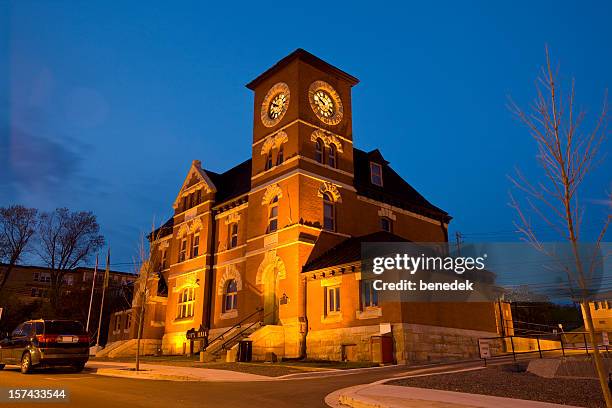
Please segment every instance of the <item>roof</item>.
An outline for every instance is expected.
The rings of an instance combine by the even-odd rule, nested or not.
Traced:
[[[221,174],[206,170],[205,171],[215,185],[217,189],[215,197],[215,202],[218,204],[247,193],[250,191],[251,185],[251,170],[252,162],[250,158],[234,167]]]
[[[345,264],[357,262],[361,260],[361,244],[371,242],[410,242],[406,239],[385,231],[380,231],[362,236],[348,238],[339,244],[328,249],[319,256],[308,260],[302,268],[302,272],[308,272]],[[321,245],[321,241],[317,240],[313,249],[312,253],[320,253],[317,250],[317,245]]]
[[[348,82],[353,86],[357,84],[359,80],[353,76],[326,62],[305,50],[300,48],[298,48],[290,54],[279,61],[274,65],[256,78],[247,84],[246,87],[252,90],[256,88],[259,84],[278,71],[288,65],[294,60],[298,59],[303,61],[314,67],[330,73]]]
[[[450,221],[452,217],[446,212],[432,204],[427,200],[389,166],[378,149],[367,152],[354,148],[354,185],[358,194],[372,199],[439,220],[446,222]],[[372,184],[370,180],[370,162],[374,162],[382,165],[383,181],[383,187]]]

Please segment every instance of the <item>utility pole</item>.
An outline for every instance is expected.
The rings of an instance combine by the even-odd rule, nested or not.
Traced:
[[[106,262],[106,266],[104,278],[104,282],[102,290],[102,298],[101,302],[99,320],[97,336],[96,346],[99,346],[100,335],[101,327],[103,312],[105,293],[105,291],[108,285],[109,276],[110,254],[110,246],[108,249]]]
[[[456,240],[457,256],[461,256],[461,250],[462,238],[463,238],[460,232],[458,230],[455,234]]]
[[[88,314],[86,327],[86,331],[89,335],[89,328],[91,312],[93,300],[97,273],[98,267],[98,254],[96,254],[96,260],[93,277],[92,284]]]

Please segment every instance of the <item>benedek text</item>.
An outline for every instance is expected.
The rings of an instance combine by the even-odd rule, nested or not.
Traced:
[[[453,282],[426,282],[420,279],[417,283],[410,280],[403,280],[396,282],[384,282],[381,280],[374,280],[373,285],[374,289],[378,291],[390,290],[393,291],[414,291],[418,290],[423,291],[470,291],[474,290],[474,283],[468,280],[462,281],[456,280]]]

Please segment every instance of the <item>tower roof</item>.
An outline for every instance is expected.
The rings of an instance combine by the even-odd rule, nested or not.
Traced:
[[[290,63],[294,60],[298,59],[303,61],[314,67],[330,73],[335,76],[348,82],[353,86],[357,84],[359,80],[353,76],[328,63],[305,50],[301,48],[298,48],[290,54],[279,61],[274,65],[256,78],[247,84],[246,87],[252,90],[256,87],[263,81]]]

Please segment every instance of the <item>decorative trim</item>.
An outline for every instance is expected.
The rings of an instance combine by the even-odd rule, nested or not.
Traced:
[[[270,204],[275,197],[278,197],[279,201],[282,197],[282,191],[278,184],[272,184],[267,187],[265,191],[264,195],[262,199],[262,205],[266,205]]]
[[[341,99],[336,90],[328,83],[324,81],[319,80],[314,82],[309,86],[309,90],[308,92],[310,105],[313,111],[322,122],[328,125],[336,125],[341,122],[343,115],[343,107]],[[332,100],[333,106],[333,112],[330,116],[326,116],[322,109],[319,106],[318,101],[317,103],[318,96],[314,96],[321,91],[329,95]]]
[[[240,220],[241,216],[240,216],[239,212],[235,211],[237,212],[232,212],[228,214],[225,220],[225,225],[229,225],[235,223],[236,223]]]
[[[406,215],[431,223],[435,225],[440,226],[444,225],[445,223],[441,221],[419,214],[413,212],[402,208],[398,207],[376,200],[361,195],[357,195],[357,199],[371,204],[379,206],[383,208],[388,208],[395,212]]]
[[[391,209],[383,207],[381,207],[378,212],[378,215],[381,217],[385,217],[390,219],[394,221],[396,221],[396,217],[397,218]]]
[[[225,312],[220,313],[219,319],[228,319],[237,318],[238,316],[238,310],[236,309],[232,309],[232,310]]]
[[[193,271],[195,272],[190,272],[183,275],[176,276],[175,285],[172,290],[173,293],[178,293],[187,288],[196,288],[200,287],[198,281],[199,281],[197,272]]]
[[[173,208],[176,209],[178,208],[181,198],[185,194],[191,193],[191,190],[195,189],[198,184],[203,184],[203,188],[206,193],[215,193],[217,190],[211,179],[208,176],[201,166],[201,162],[198,160],[193,160],[192,164],[189,171],[179,192],[173,204]],[[189,182],[194,173],[200,181],[196,184],[187,188],[187,183]]]
[[[326,147],[329,148],[332,144],[336,146],[337,152],[343,153],[342,145],[339,138],[335,135],[330,132],[325,131],[317,129],[312,132],[311,137],[311,142],[316,142],[317,139],[321,139]]]
[[[342,321],[342,313],[340,312],[331,312],[326,315],[322,315],[321,318],[321,323],[328,324],[333,323],[337,323]]]
[[[261,105],[261,120],[265,127],[272,127],[279,123],[287,111],[290,101],[290,91],[288,85],[282,81],[272,86],[264,98]],[[284,102],[278,115],[276,118],[270,118],[270,104],[276,97],[282,94],[284,95]]]
[[[342,276],[336,276],[332,277],[326,278],[320,280],[320,283],[321,287],[329,287],[338,286],[341,284],[342,280]]]
[[[286,279],[286,272],[285,265],[281,258],[276,255],[276,250],[266,252],[263,260],[260,265],[257,272],[256,279],[256,284],[260,285],[265,282],[265,275],[271,271],[277,274],[276,275],[277,279]]]
[[[232,279],[236,281],[237,290],[240,291],[242,290],[242,281],[240,273],[234,263],[226,267],[224,273],[219,281],[217,293],[219,295],[223,295],[226,282]]]
[[[371,319],[382,317],[382,308],[377,306],[373,306],[375,307],[366,307],[363,311],[359,310],[356,311],[356,319],[360,320]]]
[[[261,155],[266,155],[270,150],[274,148],[278,148],[284,143],[288,142],[288,137],[287,133],[281,130],[275,134],[268,136],[263,143],[261,151]]]
[[[279,130],[284,130],[288,128],[297,123],[300,123],[313,128],[322,130],[326,131],[328,130],[324,129],[317,125],[302,119],[296,119],[284,125],[278,129],[271,132],[265,135],[261,138],[251,144],[253,147],[265,141],[265,137],[278,131]],[[340,135],[335,135],[340,139],[348,143],[353,144],[353,141],[347,138]]]
[[[201,219],[202,218],[197,218],[197,219],[183,223],[180,226],[178,230],[177,235],[178,238],[182,238],[189,234],[194,233],[204,228]]]
[[[329,182],[323,182],[319,188],[317,194],[318,197],[323,198],[325,194],[330,195],[334,203],[341,203],[342,201],[341,196],[338,189],[336,185]]]

